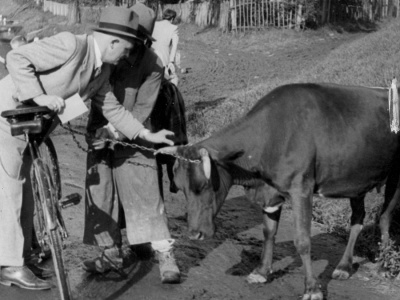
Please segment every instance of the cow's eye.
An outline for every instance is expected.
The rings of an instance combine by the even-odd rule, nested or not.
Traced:
[[[195,194],[201,194],[208,185],[208,182],[206,181],[200,181],[202,182],[198,182],[195,186],[193,190]]]

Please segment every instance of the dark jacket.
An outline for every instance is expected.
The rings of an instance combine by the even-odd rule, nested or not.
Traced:
[[[182,95],[176,86],[167,80],[163,80],[160,92],[151,116],[151,123],[154,131],[158,131],[162,129],[166,129],[172,131],[175,135],[172,139],[175,145],[184,145],[188,143],[185,115],[185,104]]]

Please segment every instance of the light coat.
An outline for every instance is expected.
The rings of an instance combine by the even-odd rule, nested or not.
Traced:
[[[19,102],[44,94],[61,96],[64,100],[78,92],[85,101],[90,98],[95,106],[99,108],[110,122],[125,135],[130,138],[135,137],[144,126],[127,111],[123,107],[110,92],[110,87],[108,80],[110,69],[109,65],[103,63],[102,72],[97,78],[93,78],[95,63],[94,40],[91,35],[80,35],[76,36],[68,32],[64,32],[37,42],[28,44],[10,52],[7,56],[7,66],[10,74],[0,81],[0,111],[15,109]],[[29,162],[23,162],[27,155],[23,155],[27,146],[22,136],[14,137],[10,135],[9,125],[4,118],[0,118],[0,183],[0,240],[5,242],[0,243],[0,265],[12,265],[17,266],[23,264],[23,248],[29,249],[31,237],[33,212],[29,173]]]
[[[161,59],[164,66],[168,66],[169,63],[175,61],[176,52],[179,39],[178,32],[178,26],[171,23],[168,20],[156,21],[155,24],[152,36],[156,41],[152,43],[152,47],[156,53]]]

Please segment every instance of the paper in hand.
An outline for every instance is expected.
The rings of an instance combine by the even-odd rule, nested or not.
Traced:
[[[84,102],[77,92],[76,94],[67,99],[65,99],[65,106],[61,113],[57,114],[60,120],[63,124],[79,116],[88,111],[88,109],[84,103]]]

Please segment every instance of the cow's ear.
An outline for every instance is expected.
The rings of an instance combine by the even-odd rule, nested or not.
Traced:
[[[234,161],[239,158],[243,156],[245,152],[244,150],[242,150],[238,151],[232,152],[228,154],[223,158],[222,159],[223,161],[228,162]]]

